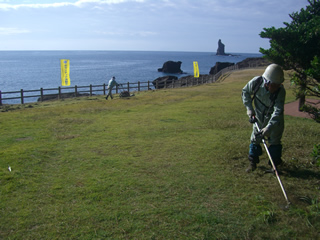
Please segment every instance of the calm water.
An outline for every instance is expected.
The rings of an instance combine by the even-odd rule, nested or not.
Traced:
[[[181,69],[189,75],[193,75],[193,60],[198,62],[200,74],[208,74],[211,68],[217,62],[232,62],[237,63],[249,57],[258,57],[262,55],[258,54],[244,54],[238,53],[237,56],[216,56],[215,53],[195,52],[162,52],[140,51],[0,51],[0,88],[1,92],[25,90],[33,90],[43,88],[56,88],[61,85],[60,66],[60,59],[70,59],[70,72],[71,86],[76,86],[101,85],[107,82],[112,76],[116,76],[116,80],[120,83],[135,82],[142,82],[151,81],[166,74],[158,72],[157,69],[162,67],[163,63],[170,60],[182,62]]]

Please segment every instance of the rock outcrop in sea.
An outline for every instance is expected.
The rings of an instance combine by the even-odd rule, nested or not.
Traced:
[[[221,39],[219,39],[218,44],[218,48],[216,54],[217,55],[229,55],[225,53],[225,46],[222,42]]]
[[[178,80],[178,77],[174,76],[170,76],[170,75],[168,76],[160,77],[152,81],[153,86],[154,84],[155,89],[159,89],[167,87],[173,83],[174,81]]]
[[[221,70],[227,67],[233,66],[234,64],[235,63],[225,62],[216,62],[215,66],[213,66],[210,70],[209,74],[212,75],[216,74],[217,73]]]
[[[181,74],[184,72],[181,70],[181,66],[182,62],[180,61],[176,62],[172,61],[168,61],[163,64],[163,67],[158,69],[159,72],[169,73],[176,74]]]

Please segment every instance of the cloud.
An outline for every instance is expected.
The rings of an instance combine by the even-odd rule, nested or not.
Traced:
[[[14,28],[8,28],[0,27],[0,35],[12,35],[21,34],[30,33],[30,31],[29,30]]]
[[[10,9],[16,10],[22,8],[43,8],[62,7],[67,6],[74,5],[76,4],[65,2],[61,2],[63,3],[58,3],[40,4],[18,4],[14,5],[10,4],[0,4],[0,9],[5,10],[12,10]]]
[[[290,20],[288,14],[305,5],[306,0],[292,0],[288,1],[270,0],[185,0],[0,0],[0,41],[10,37],[10,41],[2,41],[6,45],[0,44],[0,48],[4,49],[11,45],[10,49],[34,49],[38,48],[57,49],[61,48],[68,49],[125,49],[200,50],[202,51],[216,49],[216,43],[220,37],[226,45],[228,52],[238,52],[245,51],[256,52],[266,40],[258,37],[264,27],[281,26],[283,22]]]
[[[65,1],[67,2],[47,3],[43,3],[23,4],[15,4],[1,3],[4,0],[0,1],[0,10],[9,10],[13,9],[16,10],[22,8],[53,8],[69,6],[82,7],[86,4],[92,4],[90,3],[99,4],[106,4],[110,5],[113,4],[117,4],[129,2],[133,2],[142,3],[146,1],[147,0],[79,0],[75,2],[71,2]]]
[[[100,34],[98,35],[112,36],[119,36],[123,37],[125,36],[129,36],[134,37],[132,36],[146,37],[151,36],[158,35],[158,33],[150,31],[128,31],[130,32],[124,31],[97,31],[94,33]]]

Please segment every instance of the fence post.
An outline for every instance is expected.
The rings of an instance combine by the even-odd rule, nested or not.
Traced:
[[[59,85],[58,90],[58,98],[60,101],[61,97],[61,87]]]
[[[90,84],[90,98],[92,95],[92,84]]]
[[[127,82],[127,91],[130,92],[130,84],[131,83]]]
[[[43,102],[43,88],[40,88],[40,101]]]
[[[24,104],[24,98],[23,93],[23,89],[21,89],[21,104]]]
[[[2,95],[0,90],[0,107],[2,104]]]
[[[148,79],[147,86],[148,90],[150,90],[150,81]]]
[[[76,98],[78,94],[77,93],[77,85],[75,85],[75,96]]]
[[[103,94],[106,95],[106,84],[104,82],[103,87]]]
[[[116,85],[116,95],[118,93],[119,85]],[[112,93],[112,88],[111,91]]]
[[[138,92],[140,92],[140,81],[138,81]]]

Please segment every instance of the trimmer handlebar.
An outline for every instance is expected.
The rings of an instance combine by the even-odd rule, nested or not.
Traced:
[[[255,116],[251,116],[253,117],[249,118],[249,122],[252,124],[256,123],[257,122],[257,118],[256,120]]]
[[[284,196],[287,202],[287,208],[290,204],[290,203],[287,196],[284,188],[281,181],[277,170],[267,146],[266,142],[264,138],[262,138],[262,142],[265,148],[265,149],[270,161],[276,175],[278,181],[282,190]],[[257,132],[256,136],[262,133],[261,132],[261,131],[258,124],[257,118],[254,116],[252,116],[249,120],[250,123],[255,124],[256,129],[257,127],[258,133]]]
[[[255,135],[258,137],[258,136],[262,134],[262,132],[259,127],[258,125],[258,121],[256,117],[255,116],[251,116],[253,117],[249,118],[249,122],[252,124],[256,124],[255,125],[258,131]]]

